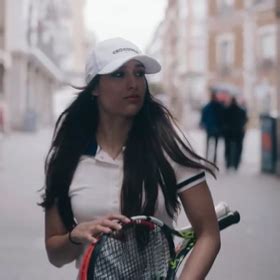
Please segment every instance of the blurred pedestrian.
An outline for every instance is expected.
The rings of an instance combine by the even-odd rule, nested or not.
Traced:
[[[223,119],[224,107],[222,103],[218,101],[216,92],[211,89],[210,102],[203,107],[201,115],[200,126],[206,130],[206,158],[211,161],[213,161],[216,165],[217,161],[217,155],[218,143],[220,138],[223,134]]]
[[[239,105],[235,97],[232,97],[229,105],[225,108],[224,119],[224,126],[225,148],[225,160],[227,169],[232,168],[237,170],[241,161],[241,157],[243,148],[243,141],[245,134],[245,127],[247,120],[247,114],[246,109]]]
[[[5,116],[6,118],[5,113],[5,105],[0,99],[0,134],[4,134],[5,132]]]
[[[85,248],[89,242],[96,242],[99,235],[119,229],[121,224],[129,222],[128,217],[135,215],[152,215],[158,217],[170,226],[175,222],[181,202],[194,228],[197,238],[194,248],[183,270],[183,277],[190,279],[204,279],[208,272],[219,250],[220,243],[218,226],[212,198],[205,179],[205,170],[215,176],[215,166],[194,153],[177,129],[170,112],[151,95],[145,75],[160,72],[161,65],[154,59],[141,53],[138,47],[123,38],[112,38],[99,43],[88,58],[86,70],[86,84],[71,105],[62,113],[57,122],[53,140],[46,162],[46,187],[42,205],[46,209],[45,226],[46,238],[45,236],[46,248],[50,262],[58,267],[76,260],[78,266]]]
[[[2,168],[3,156],[3,147],[4,141],[5,125],[5,118],[4,120],[5,115],[4,112],[5,114],[4,108],[5,110],[4,103],[1,102],[1,99],[0,101],[0,168]]]

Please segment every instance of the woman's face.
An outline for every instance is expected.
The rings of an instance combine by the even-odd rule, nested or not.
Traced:
[[[109,74],[101,75],[100,76],[99,84],[93,94],[97,96],[98,103],[99,109],[100,114],[104,114],[109,116],[116,117],[118,116],[128,118],[134,117],[140,110],[143,105],[146,90],[145,71],[144,66],[139,62],[135,60],[130,60],[114,72]]]

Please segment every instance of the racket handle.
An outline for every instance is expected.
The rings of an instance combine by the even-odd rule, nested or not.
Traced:
[[[231,225],[239,223],[240,219],[240,215],[238,211],[234,211],[229,213],[225,216],[218,220],[220,230],[222,230],[226,228]]]
[[[215,207],[215,209],[216,215],[218,219],[222,217],[223,216],[227,215],[230,211],[230,209],[227,203],[222,201],[223,202],[219,202]]]
[[[230,213],[232,213],[229,206],[226,202],[220,201],[216,206],[215,204],[215,209],[216,215],[218,220],[225,217]],[[179,231],[182,233],[182,232],[186,232],[187,234],[191,229],[192,231],[192,227],[190,224],[178,230]]]

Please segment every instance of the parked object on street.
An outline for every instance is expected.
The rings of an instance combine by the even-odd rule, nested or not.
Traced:
[[[277,156],[276,163],[276,173],[279,177],[280,175],[280,116],[278,116],[276,122],[276,152]]]
[[[121,226],[130,223],[130,216],[141,215],[154,216],[172,228],[181,204],[184,208],[191,222],[197,237],[196,243],[190,257],[191,263],[187,261],[182,273],[185,277],[204,279],[208,273],[220,248],[220,234],[212,197],[206,182],[205,171],[215,176],[216,166],[196,154],[178,129],[169,111],[151,95],[145,74],[159,73],[161,66],[156,60],[142,53],[139,48],[132,43],[121,38],[114,38],[98,43],[87,60],[85,77],[86,85],[80,92],[77,97],[61,115],[57,121],[53,139],[46,162],[46,186],[42,206],[46,209],[45,230],[46,248],[50,262],[58,267],[76,260],[78,268],[87,243],[95,243],[101,234],[119,230]]]
[[[273,173],[276,171],[277,153],[277,128],[276,123],[277,125],[277,120],[275,117],[268,115],[261,115],[260,119],[261,123],[261,171],[264,172]]]
[[[196,241],[195,233],[191,226],[180,229],[174,229],[165,224],[160,220],[151,216],[133,216],[128,224],[123,225],[122,229],[108,234],[104,234],[99,237],[97,243],[88,245],[80,269],[79,280],[100,279],[166,279],[168,280],[177,279],[177,272],[184,259],[194,246]],[[236,211],[231,211],[226,203],[220,202],[215,208],[220,230],[222,230],[240,221],[240,214]],[[173,240],[174,235],[178,238],[177,243],[176,247]],[[108,254],[111,256],[108,262]]]
[[[242,152],[243,148],[243,141],[245,134],[245,126],[248,120],[246,110],[236,103],[238,102],[235,97],[232,97],[231,101],[228,107],[225,108],[224,115],[224,127],[225,149],[225,153],[226,169],[233,168],[237,170],[241,161]]]
[[[206,158],[211,161],[215,163],[217,162],[217,153],[219,140],[222,136],[223,128],[223,120],[224,108],[221,102],[218,101],[217,96],[215,91],[211,89],[210,102],[205,105],[202,110],[200,123],[200,127],[204,128],[206,132]]]

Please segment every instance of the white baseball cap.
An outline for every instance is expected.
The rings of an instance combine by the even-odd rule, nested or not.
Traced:
[[[113,72],[131,59],[135,59],[140,62],[144,65],[146,74],[153,74],[158,72],[161,70],[161,66],[159,62],[153,58],[142,53],[142,51],[135,45],[129,41],[122,38],[111,38],[98,43],[90,54],[87,60],[85,72],[85,80],[87,84],[98,74],[108,74]]]

